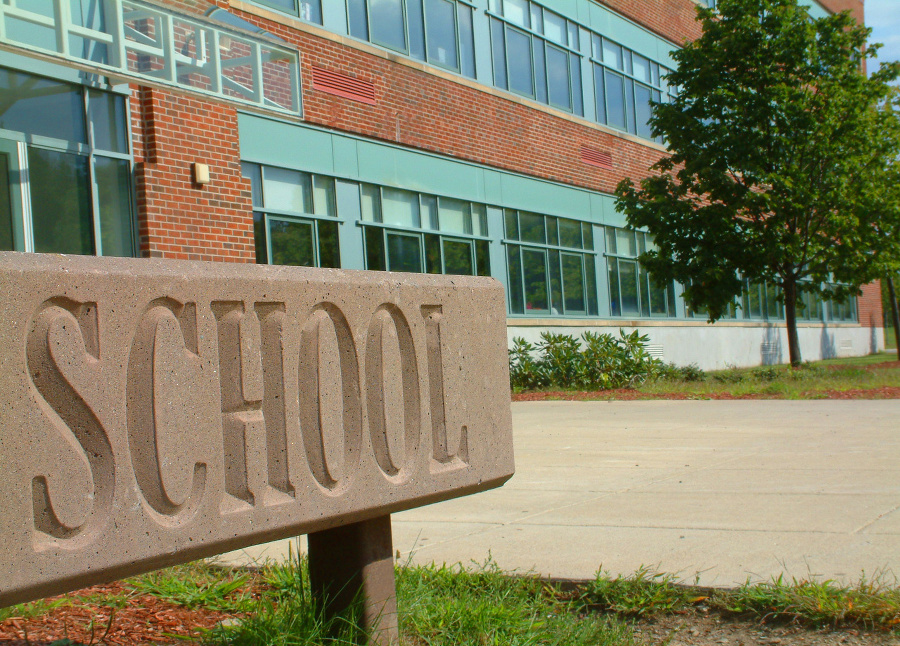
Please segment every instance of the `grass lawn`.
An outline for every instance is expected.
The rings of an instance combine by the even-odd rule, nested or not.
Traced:
[[[900,624],[900,590],[895,579],[863,579],[852,587],[817,580],[776,580],[728,590],[709,590],[681,584],[673,577],[643,569],[628,577],[612,577],[600,572],[593,581],[559,584],[528,576],[508,576],[490,563],[470,570],[444,566],[398,567],[396,573],[402,646],[488,645],[637,646],[647,643],[648,631],[671,630],[667,644],[677,631],[699,636],[707,623],[717,627],[707,640],[696,636],[690,644],[722,644],[722,626],[728,624],[732,637],[765,639],[759,643],[809,644],[812,630],[845,631],[844,636],[862,636],[866,645],[895,644]],[[77,646],[85,644],[198,643],[238,646],[348,644],[361,639],[340,622],[330,625],[318,616],[311,601],[305,564],[297,560],[252,571],[231,570],[200,562],[172,568],[108,586],[98,586],[68,596],[0,610],[0,641]],[[666,618],[676,618],[678,627],[666,628]],[[789,623],[791,631],[771,632]]]
[[[589,392],[576,394],[558,389],[540,392],[514,394],[514,400],[563,399],[725,399],[757,398],[800,399],[900,398],[900,365],[894,352],[884,352],[862,357],[832,359],[808,363],[797,369],[784,365],[729,369],[706,372],[697,370],[682,374],[680,378],[662,378],[646,382],[638,388]]]

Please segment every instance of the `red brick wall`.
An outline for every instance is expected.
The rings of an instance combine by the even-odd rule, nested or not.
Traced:
[[[883,327],[884,323],[881,293],[881,285],[879,280],[862,287],[862,293],[858,300],[858,309],[859,321],[861,325],[871,327]]]
[[[696,21],[697,9],[698,5],[692,0],[598,0],[599,4],[604,5],[617,12],[630,18],[641,25],[678,45],[682,45],[687,40],[693,40],[701,34],[700,24]]]
[[[236,110],[232,107],[180,94],[144,87],[133,90],[131,99],[140,246],[141,256],[240,262],[253,262],[255,258],[250,183],[241,176]],[[192,166],[195,161],[209,166],[211,182],[204,186],[193,183]]]

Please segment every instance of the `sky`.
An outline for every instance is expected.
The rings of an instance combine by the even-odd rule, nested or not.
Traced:
[[[885,45],[879,50],[877,61],[900,61],[900,0],[865,0],[865,23],[874,30],[869,42],[881,43]],[[874,71],[874,67],[870,67],[870,71]]]

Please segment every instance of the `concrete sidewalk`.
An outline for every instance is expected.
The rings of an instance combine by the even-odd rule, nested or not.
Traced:
[[[591,578],[600,566],[611,573],[632,573],[642,564],[680,575],[685,581],[714,586],[728,586],[781,574],[799,577],[814,575],[851,582],[886,568],[900,576],[900,401],[654,401],[646,402],[548,402],[512,404],[517,474],[503,488],[394,515],[394,547],[413,562],[479,563],[491,556],[501,568],[576,579]],[[267,548],[264,553],[276,557],[284,544]]]

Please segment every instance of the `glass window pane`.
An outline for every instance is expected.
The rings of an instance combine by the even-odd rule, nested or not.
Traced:
[[[455,2],[450,2],[446,0],[425,0],[426,13],[428,60],[456,70],[459,66],[457,54],[457,38]]]
[[[547,74],[545,58],[545,44],[539,41],[535,41],[537,46],[534,49],[534,67],[535,89],[535,98],[542,103],[548,103],[547,88]]]
[[[338,226],[338,222],[321,220],[317,222],[319,254],[319,266],[329,268],[341,268],[340,259]]]
[[[509,82],[508,89],[531,96],[534,94],[532,71],[531,37],[514,29],[508,28],[506,31],[507,57],[509,72]]]
[[[586,284],[586,290],[588,302],[588,314],[594,316],[598,316],[598,301],[595,260],[592,255],[585,255],[585,262]]]
[[[505,38],[505,28],[503,23],[496,19],[491,19],[491,38],[494,85],[503,89],[507,89],[506,59]]]
[[[617,254],[616,233],[616,229],[610,227],[605,228],[606,236],[607,253],[613,254]]]
[[[602,40],[599,35],[593,34],[591,38],[591,42],[592,46],[591,53],[592,57],[598,60],[602,60],[603,53],[602,52]]]
[[[545,218],[547,230],[548,244],[558,246],[559,244],[559,231],[558,218],[548,216]]]
[[[547,11],[544,17],[544,34],[549,40],[562,45],[566,45],[567,35],[566,20],[560,16],[551,12]]]
[[[630,75],[633,74],[632,56],[632,52],[630,50],[623,48],[623,55],[624,69],[625,73]]]
[[[474,275],[474,268],[472,256],[472,243],[461,241],[444,239],[443,243],[444,263],[444,273],[449,274],[470,275]]]
[[[254,207],[262,207],[263,203],[262,196],[262,189],[261,170],[259,165],[245,162],[241,162],[241,168],[242,176],[251,181],[251,191],[252,203]]]
[[[622,315],[628,316],[629,315],[637,316],[639,313],[637,263],[633,261],[619,260],[618,262],[620,275],[621,297],[621,305]]]
[[[487,226],[486,207],[481,204],[471,204],[472,222],[472,234],[478,236],[488,236]]]
[[[403,0],[369,0],[370,16],[371,41],[397,50],[406,51],[405,23],[403,13]]]
[[[605,39],[603,41],[603,63],[618,70],[623,70],[623,60],[622,47]]]
[[[336,217],[336,212],[334,186],[334,181],[331,177],[313,176],[313,196],[314,214],[320,215]]]
[[[471,233],[469,207],[469,203],[458,200],[446,198],[439,198],[439,214],[440,228],[442,231],[458,233]]]
[[[509,239],[519,239],[517,215],[517,212],[512,210],[506,210],[505,215],[506,237]]]
[[[560,245],[575,248],[582,248],[581,233],[581,223],[577,221],[568,219],[559,219],[560,241]]]
[[[619,290],[618,261],[614,258],[607,258],[608,266],[609,295],[610,301],[610,314],[613,316],[621,316],[621,304]]]
[[[530,7],[531,29],[539,33],[543,33],[543,9],[538,5],[530,2]]]
[[[607,123],[606,102],[604,83],[604,67],[593,63],[594,93],[598,123]]]
[[[368,40],[368,22],[366,4],[366,0],[347,0],[349,31],[350,35],[364,40]]]
[[[420,60],[426,60],[425,45],[425,16],[423,10],[423,0],[407,0],[406,3],[408,23],[409,39],[409,55]]]
[[[295,0],[262,0],[264,4],[278,8],[283,10],[288,13],[296,14],[296,9]]]
[[[656,316],[664,316],[668,315],[667,302],[667,292],[669,291],[665,285],[659,284],[650,275],[649,285],[650,295],[650,303],[651,315]]]
[[[633,257],[637,255],[635,239],[635,235],[633,231],[622,229],[615,229],[616,234],[618,254]]]
[[[387,242],[388,270],[392,271],[417,273],[422,271],[422,261],[419,237],[397,234],[387,233]]]
[[[520,253],[520,247],[512,245],[507,248],[509,278],[508,291],[511,312],[520,314],[524,313],[524,298],[522,280],[523,280]]]
[[[581,226],[582,226],[582,230],[583,248],[587,250],[593,250],[593,226],[589,223],[583,222]]]
[[[472,9],[468,6],[462,3],[457,3],[457,8],[459,27],[460,73],[473,79],[475,76],[474,34],[473,25]]]
[[[0,251],[14,251],[13,209],[12,196],[10,189],[12,180],[10,159],[8,153],[0,152]]]
[[[123,153],[128,153],[128,141],[125,98],[121,96],[89,89],[88,98],[88,110],[93,132],[93,147],[100,149]]]
[[[85,114],[81,89],[72,85],[0,68],[0,128],[28,134],[43,136],[81,143],[87,143],[85,131]]]
[[[420,195],[421,213],[421,222],[423,228],[429,228],[435,230],[439,229],[438,209],[437,204],[437,198],[433,196]]]
[[[253,212],[254,226],[254,238],[256,257],[257,264],[268,264],[267,239],[263,214],[259,212]]]
[[[380,191],[378,187],[370,184],[360,184],[361,211],[361,216],[363,221],[376,222],[381,222],[381,204]]]
[[[632,57],[633,65],[633,75],[639,80],[646,83],[650,83],[651,79],[650,70],[650,62],[645,58],[634,53]]]
[[[549,260],[550,285],[551,301],[551,314],[564,314],[563,299],[563,283],[560,266],[560,258],[559,251],[555,250],[548,251]]]
[[[563,253],[562,258],[563,283],[565,298],[565,310],[567,314],[572,313],[586,313],[584,290],[585,283],[582,256],[578,255]]]
[[[649,274],[645,268],[639,264],[638,266],[639,280],[638,287],[639,285],[640,307],[641,316],[650,317],[649,279]]]
[[[651,62],[650,66],[651,74],[650,81],[652,85],[659,87],[660,85],[660,67],[656,62]]]
[[[46,253],[94,254],[92,227],[93,223],[89,173],[89,157],[42,149],[28,146],[28,157],[31,197],[33,235],[35,251]]]
[[[529,17],[528,0],[503,0],[503,14],[505,18],[511,22],[524,27],[529,27]]]
[[[549,91],[549,100],[551,104],[567,108],[571,108],[570,86],[568,56],[565,52],[549,45],[547,51],[547,75]]]
[[[306,21],[321,25],[323,21],[322,19],[321,0],[300,0],[300,17]]]
[[[424,237],[426,273],[435,274],[439,274],[443,273],[441,250],[441,240],[439,235],[427,234]]]
[[[365,235],[366,269],[382,271],[386,270],[386,264],[383,229],[374,227],[364,227]]]
[[[580,49],[579,28],[574,22],[568,21],[567,25],[568,33],[568,46],[573,49],[577,50]]]
[[[626,126],[628,131],[634,134],[635,130],[634,113],[635,109],[634,102],[634,83],[632,79],[626,77],[625,82],[625,106]]]
[[[133,239],[129,163],[125,160],[113,159],[96,156],[94,163],[96,184],[98,193],[97,197],[100,219],[101,249],[104,256],[130,257],[135,255]]]
[[[652,136],[649,121],[652,113],[651,100],[651,93],[650,89],[637,83],[635,87],[636,130],[638,135],[650,139]]]
[[[314,235],[312,223],[306,222],[289,221],[277,219],[269,219],[269,230],[272,258],[272,264],[281,265],[308,266],[315,266]]]
[[[303,213],[313,213],[310,175],[304,173],[280,168],[264,167],[263,174],[264,203],[266,208]]]
[[[531,242],[535,243],[546,244],[544,224],[544,216],[536,214],[521,212],[519,215],[519,222],[521,231],[521,235],[520,239],[525,242]]]
[[[525,304],[526,311],[536,310],[549,311],[547,287],[546,251],[522,248],[522,257],[524,280]]]
[[[574,55],[568,55],[569,65],[569,74],[572,85],[572,89],[571,94],[573,98],[572,110],[579,116],[584,116],[583,99],[583,91],[581,77],[581,58]]]
[[[390,188],[382,188],[382,223],[392,225],[417,228],[420,226],[419,209],[419,198],[417,193]]]
[[[475,242],[476,254],[476,263],[477,275],[482,276],[490,276],[489,241],[480,240]]]
[[[604,74],[606,98],[606,108],[607,124],[614,127],[624,130],[626,129],[625,108],[625,98],[624,79],[619,75],[606,70]]]
[[[783,318],[783,303],[778,301],[778,297],[781,293],[781,289],[775,285],[766,283],[766,293],[767,319]]]

